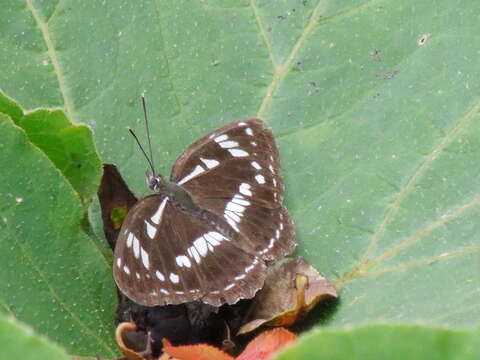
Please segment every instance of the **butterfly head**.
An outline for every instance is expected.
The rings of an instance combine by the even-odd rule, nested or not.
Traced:
[[[165,181],[161,175],[159,174],[154,174],[147,172],[146,175],[146,179],[148,187],[152,190],[157,192],[161,192],[165,185]]]

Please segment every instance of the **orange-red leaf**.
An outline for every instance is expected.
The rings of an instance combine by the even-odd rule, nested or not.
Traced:
[[[249,343],[245,349],[237,358],[237,360],[265,360],[269,359],[286,345],[296,340],[297,336],[284,328],[278,328],[264,332],[256,337],[254,340]]]
[[[234,358],[219,349],[209,345],[204,344],[192,345],[178,346],[174,346],[166,339],[162,340],[164,352],[173,357],[179,360],[234,360]]]

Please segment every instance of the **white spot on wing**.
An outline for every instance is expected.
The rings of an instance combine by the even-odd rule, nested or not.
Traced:
[[[196,262],[198,265],[201,261],[201,259],[199,254],[197,250],[197,249],[193,246],[188,249],[189,251],[189,252]]]
[[[253,136],[253,132],[251,128],[246,128],[245,131],[247,135],[252,136]]]
[[[260,184],[265,184],[265,179],[263,175],[258,174],[258,175],[255,176],[256,181]]]
[[[145,248],[141,247],[141,254],[142,262],[143,264],[146,269],[149,269],[149,258],[148,253],[143,249]]]
[[[189,268],[191,267],[191,263],[187,256],[183,255],[181,255],[176,257],[176,261],[177,265],[181,267],[185,266]]]
[[[136,258],[138,259],[139,258],[140,250],[139,241],[137,237],[133,236],[133,249],[135,257]]]
[[[226,210],[224,216],[230,226],[237,232],[239,232],[239,230],[236,223],[231,217],[233,215],[237,216],[238,220],[241,219],[234,213],[232,213]],[[226,213],[228,212],[228,214]]]
[[[247,196],[252,196],[252,192],[250,191],[251,187],[251,185],[247,183],[242,183],[239,188],[240,193]]]
[[[244,215],[242,214],[237,214],[237,213],[230,210],[225,210],[224,216],[225,216],[227,220],[227,222],[229,218],[235,222],[238,223],[240,222],[240,215]]]
[[[235,286],[235,283],[231,283],[225,287],[224,290],[229,290]]]
[[[269,243],[268,245],[268,249],[270,249],[274,246],[275,240],[274,238],[271,238]]]
[[[237,281],[245,278],[246,276],[246,274],[242,274],[237,276],[233,279]]]
[[[251,205],[251,202],[240,197],[240,195],[235,195],[231,202],[233,202],[240,205],[247,206]]]
[[[239,149],[228,149],[232,156],[237,157],[244,157],[249,156],[249,153],[243,150]]]
[[[130,268],[129,270],[128,266],[125,265],[123,268],[124,272],[128,275],[130,275]]]
[[[127,248],[130,248],[132,246],[133,238],[134,237],[133,233],[130,232],[127,238]]]
[[[205,239],[202,235],[201,237],[197,238],[193,243],[196,249],[198,250],[199,254],[205,257],[208,251],[207,244]]]
[[[162,288],[161,287],[160,292],[167,295],[168,294],[170,293],[166,290]]]
[[[208,169],[210,169],[214,168],[219,165],[219,161],[212,159],[208,159],[200,158],[200,159]]]
[[[217,246],[221,244],[220,243],[224,238],[222,235],[217,232],[209,232],[205,234],[204,237],[209,244],[213,246]]]
[[[228,139],[228,135],[224,134],[222,135],[221,135],[217,137],[213,140],[216,140],[214,141],[218,143]]]
[[[236,203],[235,203],[232,201],[230,201],[226,206],[226,210],[229,210],[238,213],[242,213],[245,211],[245,207]]]
[[[220,241],[225,240],[229,240],[221,234],[217,232],[213,231],[208,233],[210,234],[209,235],[213,237],[217,240]]]
[[[262,169],[262,167],[257,163],[259,162],[253,161],[252,160],[251,164],[254,168],[258,170]]]
[[[151,217],[151,221],[156,224],[159,224],[161,220],[166,203],[168,199],[166,196],[162,201],[154,215]]]
[[[181,185],[185,183],[195,177],[201,174],[205,171],[203,167],[199,165],[197,165],[193,171],[178,182],[179,185]]]
[[[165,279],[164,275],[160,272],[157,270],[155,273],[155,274],[160,281],[164,281]]]
[[[122,261],[121,258],[117,258],[117,265],[120,269]]]
[[[157,229],[148,222],[145,219],[144,222],[145,222],[148,236],[152,239],[155,237],[157,230]]]
[[[251,271],[255,266],[253,263],[252,265],[245,267],[245,273],[247,273]]]
[[[232,141],[224,141],[219,143],[219,144],[222,148],[231,149],[229,148],[234,148],[238,146],[239,146],[238,142]]]
[[[179,276],[177,274],[171,273],[170,272],[169,279],[170,279],[172,283],[178,283],[179,281]]]
[[[245,126],[248,124],[245,122],[239,122],[238,125],[241,126]]]

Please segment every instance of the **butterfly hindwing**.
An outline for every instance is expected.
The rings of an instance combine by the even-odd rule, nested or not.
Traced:
[[[121,291],[128,297],[143,305],[149,306],[182,303],[199,299],[214,306],[219,306],[225,302],[232,304],[240,298],[250,298],[263,283],[265,275],[265,264],[260,258],[237,247],[234,241],[218,231],[208,223],[175,208],[167,197],[159,195],[152,195],[143,199],[127,215],[117,242],[115,253],[114,277]]]
[[[272,132],[258,119],[249,119],[232,123],[218,129],[194,143],[178,158],[172,172],[172,180],[182,185],[193,197],[197,205],[212,212],[226,220],[237,232],[241,233],[247,242],[253,242],[254,248],[263,259],[273,259],[282,257],[292,252],[296,244],[292,221],[282,202],[284,189],[277,147]]]

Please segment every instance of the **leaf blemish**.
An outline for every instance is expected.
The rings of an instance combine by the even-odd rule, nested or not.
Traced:
[[[428,40],[430,34],[423,34],[418,41],[418,46],[424,46]]]

